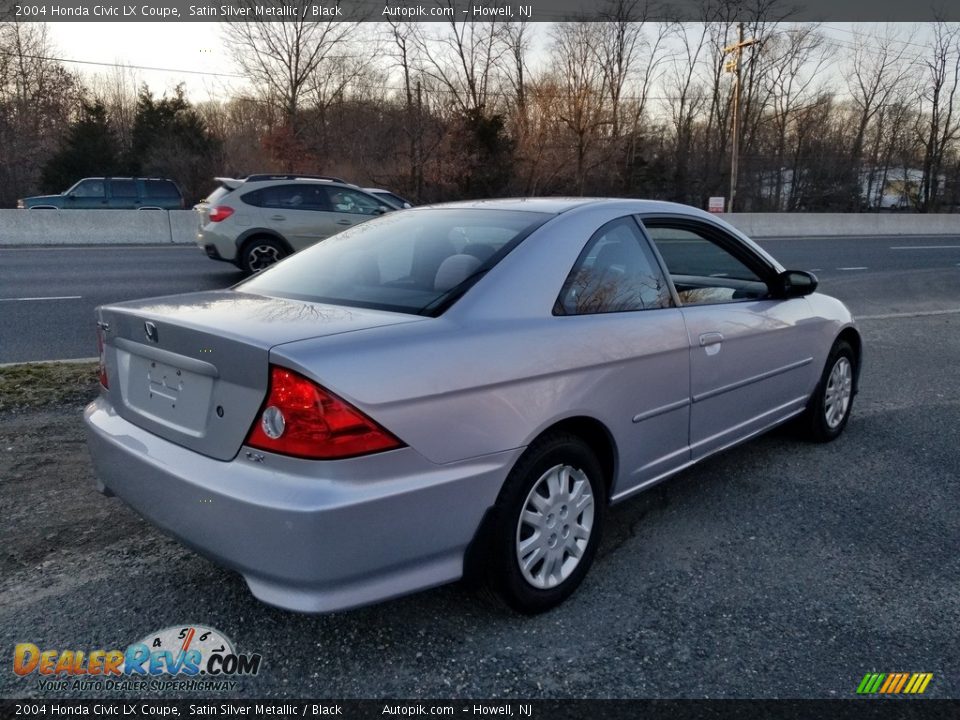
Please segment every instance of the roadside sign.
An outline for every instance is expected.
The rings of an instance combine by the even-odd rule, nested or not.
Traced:
[[[723,213],[725,209],[725,197],[722,196],[718,197],[709,197],[708,204],[708,211],[712,213]]]

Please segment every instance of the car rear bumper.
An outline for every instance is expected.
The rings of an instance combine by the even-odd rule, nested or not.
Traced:
[[[237,251],[236,238],[222,232],[222,224],[207,223],[201,225],[196,236],[196,243],[211,259],[222,260],[235,263],[237,259]]]
[[[117,495],[158,527],[200,553],[241,573],[255,596],[272,605],[303,612],[328,612],[375,602],[458,579],[462,574],[464,553],[521,449],[444,465],[432,464],[410,448],[331,463],[299,460],[263,453],[250,453],[264,460],[249,459],[246,447],[230,462],[211,459],[158,437],[121,418],[105,397],[87,406],[84,417],[99,490]]]
[[[215,244],[204,244],[202,247],[207,256],[212,259],[217,260],[225,260],[221,256]]]

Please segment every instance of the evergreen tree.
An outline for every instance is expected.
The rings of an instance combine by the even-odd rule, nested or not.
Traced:
[[[220,166],[221,143],[208,131],[205,121],[184,95],[183,85],[179,85],[171,97],[155,98],[146,85],[140,90],[131,138],[131,146],[127,164],[133,174],[140,176],[155,176],[173,179],[180,184],[189,203],[201,196]]]
[[[97,101],[93,103],[83,102],[80,116],[70,127],[65,141],[59,151],[54,154],[43,167],[41,184],[45,192],[61,192],[83,177],[112,175],[120,171],[116,151],[116,142],[108,121],[106,108],[102,102]]]

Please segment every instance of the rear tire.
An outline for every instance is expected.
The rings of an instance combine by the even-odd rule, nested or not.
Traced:
[[[598,547],[606,508],[606,487],[601,467],[594,453],[584,441],[571,433],[557,432],[543,436],[529,447],[508,476],[492,513],[489,538],[490,553],[487,565],[488,584],[511,608],[525,614],[534,614],[546,611],[561,603],[575,591],[590,568]]]
[[[856,355],[849,343],[844,340],[838,340],[831,350],[820,380],[805,412],[801,417],[801,424],[805,437],[814,442],[829,442],[835,440],[843,431],[849,419],[854,399],[854,380],[857,370]]]
[[[254,237],[245,242],[242,248],[240,258],[240,268],[249,275],[255,274],[263,270],[287,256],[289,253],[284,245],[277,240],[269,237]]]

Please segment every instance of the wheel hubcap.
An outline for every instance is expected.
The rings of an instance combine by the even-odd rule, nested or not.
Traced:
[[[254,273],[258,272],[275,263],[281,259],[277,248],[267,245],[262,246],[256,246],[251,248],[248,254],[250,268]]]
[[[835,429],[840,425],[847,413],[852,395],[852,367],[847,357],[839,357],[829,375],[825,392],[824,405],[825,421],[830,429]]]
[[[557,465],[544,473],[534,485],[527,497],[519,518],[516,536],[516,555],[522,575],[529,584],[537,588],[546,589],[555,587],[570,576],[579,563],[589,543],[593,525],[595,505],[589,480],[584,472],[567,465]]]

